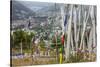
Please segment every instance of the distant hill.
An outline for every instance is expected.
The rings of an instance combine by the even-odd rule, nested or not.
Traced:
[[[11,9],[11,19],[14,20],[20,20],[21,18],[21,20],[29,17],[30,16],[34,16],[35,14],[35,12],[34,12],[30,9],[26,7],[18,1],[11,1],[11,6],[12,4]]]
[[[41,15],[40,16],[42,15],[51,16],[55,14],[56,12],[57,14],[60,13],[60,5],[58,4],[53,3],[52,5],[45,7],[37,11],[37,15]]]

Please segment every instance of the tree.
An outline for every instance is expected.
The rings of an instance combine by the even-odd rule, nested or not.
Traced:
[[[13,32],[13,35],[11,35],[11,43],[13,46],[13,48],[18,48],[19,49],[20,48],[21,49],[21,53],[22,53],[22,49],[30,49],[31,47],[31,42],[32,38],[34,35],[34,33],[33,32],[29,32],[31,33],[21,30],[17,30]]]

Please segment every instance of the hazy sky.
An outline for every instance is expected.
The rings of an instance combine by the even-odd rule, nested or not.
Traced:
[[[25,6],[35,11],[36,11],[45,7],[51,6],[55,4],[54,3],[42,2],[29,1],[19,1],[21,3]],[[18,1],[18,0],[17,0],[17,1]]]

